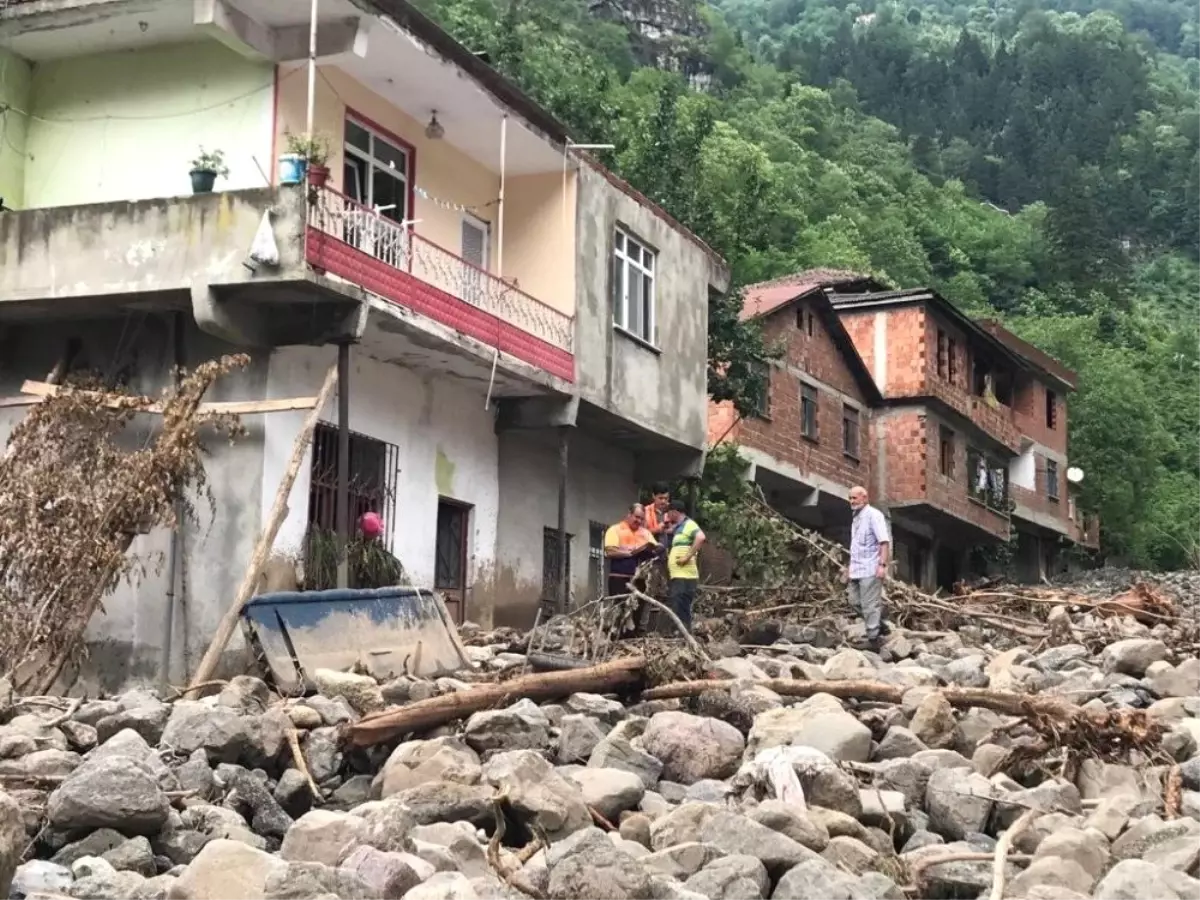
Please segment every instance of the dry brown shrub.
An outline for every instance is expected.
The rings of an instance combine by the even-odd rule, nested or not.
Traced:
[[[243,431],[237,417],[197,411],[200,400],[214,380],[250,362],[241,354],[202,364],[162,393],[159,419],[139,447],[129,423],[156,402],[151,398],[105,388],[85,375],[31,409],[13,432],[0,463],[0,672],[12,678],[18,690],[36,693],[47,691],[65,662],[81,657],[84,630],[104,596],[122,581],[135,579],[143,562],[127,552],[135,535],[156,527],[177,528],[179,515],[195,516],[187,496],[207,490],[200,430],[205,427],[232,438]]]

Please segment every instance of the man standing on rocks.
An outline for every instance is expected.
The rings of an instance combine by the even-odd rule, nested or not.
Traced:
[[[681,501],[673,501],[666,514],[668,550],[667,560],[669,579],[669,605],[690,633],[692,625],[692,610],[699,579],[699,572],[696,557],[706,538],[698,524],[686,515],[686,508]]]
[[[849,565],[843,576],[848,586],[848,597],[851,607],[859,612],[863,618],[866,631],[866,648],[875,651],[880,648],[884,627],[883,583],[887,575],[890,556],[890,537],[886,520],[881,511],[870,505],[867,490],[861,486],[853,486],[848,495],[853,514],[851,533]]]

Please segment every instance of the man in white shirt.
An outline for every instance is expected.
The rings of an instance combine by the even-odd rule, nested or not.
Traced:
[[[884,626],[883,582],[887,576],[890,557],[890,537],[886,520],[881,511],[870,505],[867,490],[861,486],[854,486],[849,493],[849,501],[853,511],[849,565],[844,577],[848,586],[848,596],[851,606],[863,616],[866,632],[867,649],[879,650]]]

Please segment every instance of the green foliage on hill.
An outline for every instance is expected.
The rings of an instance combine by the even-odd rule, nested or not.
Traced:
[[[1200,531],[1200,328],[1198,324],[1200,217],[1197,27],[1190,0],[1056,0],[1001,0],[987,5],[941,0],[900,5],[817,0],[720,0],[722,9],[699,7],[708,35],[660,39],[649,61],[645,42],[616,19],[593,15],[581,0],[426,0],[425,10],[569,124],[579,141],[616,144],[603,160],[725,255],[739,285],[814,266],[859,268],[901,286],[932,285],[970,314],[1001,315],[1015,330],[1079,370],[1082,390],[1069,401],[1073,463],[1084,468],[1083,506],[1101,513],[1105,550],[1140,565],[1178,566],[1195,553]],[[714,300],[710,328],[710,389],[746,409],[756,387],[754,362],[770,355],[755,330],[737,321],[735,299]],[[684,5],[679,20],[698,10]]]

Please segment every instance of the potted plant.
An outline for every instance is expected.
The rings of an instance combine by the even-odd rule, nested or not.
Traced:
[[[323,135],[317,134],[310,136],[285,132],[286,151],[279,159],[279,179],[281,184],[297,184],[304,180],[306,173],[309,182],[315,186],[325,185],[329,175],[329,170],[325,164],[328,157],[328,141]]]
[[[199,156],[192,161],[190,174],[193,192],[198,194],[212,192],[216,177],[228,177],[229,171],[225,163],[223,150],[205,151],[201,145]]]

